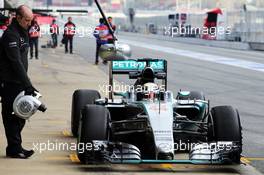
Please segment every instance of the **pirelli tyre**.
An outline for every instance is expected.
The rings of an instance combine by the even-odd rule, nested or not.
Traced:
[[[195,91],[190,91],[189,95],[183,96],[178,95],[177,98],[177,99],[182,100],[195,100],[193,99],[200,100],[205,100],[205,94],[204,96],[203,92]]]
[[[74,92],[72,97],[72,101],[71,120],[71,130],[74,137],[77,137],[78,135],[78,130],[80,118],[81,113],[81,109],[87,104],[94,104],[94,102],[95,100],[100,98],[100,94],[98,91],[94,90],[83,89],[79,89]]]
[[[79,160],[83,163],[92,163],[98,161],[96,158],[97,153],[98,149],[97,151],[96,145],[93,145],[92,142],[94,140],[108,140],[108,135],[110,116],[108,109],[103,106],[97,105],[86,105],[82,110],[81,121],[80,119],[79,135],[77,140],[78,146],[77,153]]]
[[[238,111],[231,106],[216,106],[218,107],[213,107],[211,110],[211,117],[209,121],[211,122],[211,133],[209,133],[209,141],[230,141],[235,142],[240,146],[238,151],[234,152],[230,157],[233,163],[235,163],[239,164],[240,162],[241,155],[242,149],[242,129],[240,121],[240,119]]]

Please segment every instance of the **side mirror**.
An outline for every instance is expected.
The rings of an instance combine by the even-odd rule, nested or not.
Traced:
[[[115,44],[106,44],[101,46],[99,51],[99,55],[103,60],[108,61],[121,60],[125,60],[131,57],[131,50],[130,46],[126,44],[117,43]]]

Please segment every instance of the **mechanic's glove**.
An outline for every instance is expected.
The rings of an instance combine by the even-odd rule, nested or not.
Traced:
[[[40,92],[32,86],[29,87],[28,86],[25,90],[25,95],[30,95],[35,96],[36,95],[35,92]]]

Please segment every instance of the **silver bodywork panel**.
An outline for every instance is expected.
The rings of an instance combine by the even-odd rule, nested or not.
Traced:
[[[172,102],[160,102],[143,101],[142,104],[143,104],[147,114],[153,133],[156,151],[156,158],[159,153],[169,153],[174,154],[174,149],[173,128],[173,113]]]
[[[146,99],[139,101],[134,101],[130,99],[127,100],[128,104],[135,104],[142,107],[146,113],[143,115],[139,115],[138,118],[142,117],[142,116],[146,117],[150,125],[154,140],[155,152],[156,160],[149,160],[141,161],[141,155],[140,150],[135,146],[131,144],[119,142],[117,143],[105,141],[95,141],[103,146],[101,152],[105,160],[114,163],[123,162],[131,163],[135,163],[150,162],[157,163],[158,155],[161,153],[174,155],[175,151],[174,145],[175,143],[173,134],[174,114],[173,108],[188,108],[194,105],[199,106],[208,105],[208,101],[200,100],[176,100],[172,98],[170,100],[160,101],[156,99]],[[231,152],[236,150],[238,147],[232,142],[219,142],[215,143],[196,143],[192,148],[189,153],[189,162],[185,162],[188,160],[171,160],[171,163],[181,163],[208,164],[220,164],[228,160],[228,156]],[[116,99],[105,105],[105,107],[115,108],[122,108],[126,106],[125,104],[122,104],[123,99]],[[99,99],[99,101],[103,99]]]

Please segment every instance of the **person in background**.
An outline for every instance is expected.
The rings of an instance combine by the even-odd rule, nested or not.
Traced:
[[[50,30],[53,46],[51,47],[56,48],[58,44],[58,39],[57,39],[59,32],[59,27],[56,23],[56,21],[57,20],[53,19],[52,24],[50,26]]]
[[[114,32],[116,31],[116,25],[113,24],[113,19],[110,15],[107,19]]]
[[[13,19],[16,18],[16,13],[14,12],[10,12],[9,15],[9,23],[7,24],[11,24]]]
[[[33,48],[35,48],[35,58],[38,59],[38,45],[40,33],[40,26],[39,26],[37,21],[36,16],[32,19],[31,26],[29,28],[29,37],[30,53],[30,59],[34,58],[33,57]]]
[[[68,53],[68,42],[70,45],[70,54],[73,54],[73,38],[75,34],[76,26],[72,21],[72,17],[68,17],[68,21],[64,26],[64,34],[63,36],[65,40],[65,53]]]
[[[9,18],[0,14],[0,22],[1,20],[0,25],[0,30],[5,31],[6,30],[8,25],[9,25]]]
[[[108,37],[107,39],[108,33],[108,29],[103,18],[100,18],[99,21],[99,25],[97,26],[96,27],[94,31],[94,35],[96,39],[96,50],[95,65],[98,65],[99,61],[98,56],[99,58],[99,50],[101,46],[101,45],[109,43],[108,42]],[[105,64],[108,62],[104,61],[102,62]]]
[[[108,22],[113,30],[114,34],[116,30],[116,27],[113,23],[113,18],[110,16],[107,18]],[[113,37],[109,31],[108,36],[108,43],[114,43],[114,41]]]

